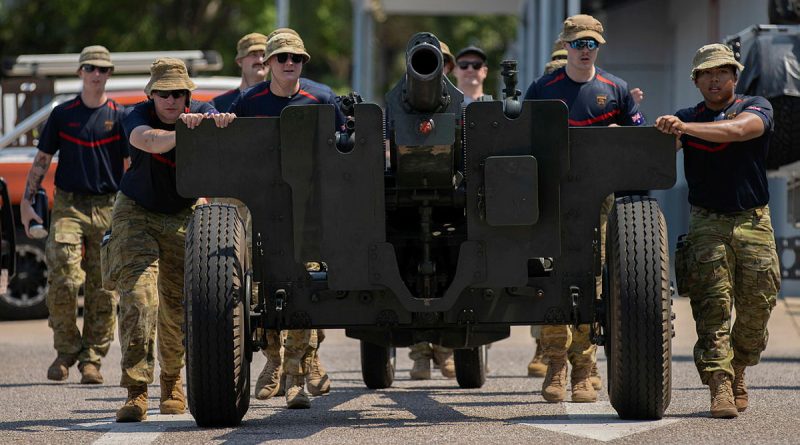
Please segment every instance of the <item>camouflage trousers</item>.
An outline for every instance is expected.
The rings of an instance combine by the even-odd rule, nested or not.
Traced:
[[[271,330],[267,332],[268,347],[261,351],[268,359],[282,361],[283,371],[289,375],[307,375],[309,371],[309,366],[310,362],[318,352],[319,346],[325,337],[324,329],[308,329],[304,330],[287,330],[281,331]],[[281,358],[281,347],[283,347],[283,354]]]
[[[56,190],[49,236],[46,245],[46,263],[48,271],[48,288],[46,301],[49,312],[48,322],[53,331],[54,347],[59,355],[75,357],[80,363],[92,363],[99,366],[101,358],[105,356],[114,337],[116,306],[116,295],[102,288],[101,276],[100,246],[102,237],[110,225],[114,194],[98,195],[85,195]],[[77,328],[77,298],[82,282],[85,286],[83,333]]]
[[[121,387],[129,387],[152,383],[154,378],[154,359],[157,339],[159,365],[163,375],[177,376],[184,365],[184,351],[182,326],[184,319],[184,300],[183,291],[184,269],[184,247],[186,227],[192,213],[191,207],[174,214],[164,214],[147,210],[120,192],[114,207],[111,239],[108,244],[109,274],[120,296],[119,334],[122,352],[121,366],[122,370]]]
[[[452,348],[447,348],[442,346],[425,342],[420,342],[409,347],[409,357],[411,360],[430,359],[434,358],[434,353],[439,354],[449,354],[453,352]]]
[[[712,373],[722,370],[733,376],[732,362],[738,365],[751,366],[757,364],[768,340],[767,324],[780,287],[780,271],[769,208],[765,207],[729,214],[720,214],[696,207],[691,210],[689,232],[685,244],[676,255],[676,276],[681,294],[689,295],[698,338],[694,348],[694,360],[703,383],[707,385]],[[732,310],[735,310],[736,317],[731,330]]]

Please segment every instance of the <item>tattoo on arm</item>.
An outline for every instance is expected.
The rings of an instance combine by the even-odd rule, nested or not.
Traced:
[[[48,170],[52,160],[52,155],[39,151],[38,151],[35,157],[28,175],[26,183],[26,188],[22,199],[32,202],[35,194],[40,187],[45,175]]]

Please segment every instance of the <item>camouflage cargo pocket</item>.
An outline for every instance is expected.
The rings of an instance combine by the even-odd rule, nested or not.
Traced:
[[[691,250],[693,262],[687,263],[686,266],[689,279],[685,284],[688,288],[690,297],[702,297],[702,294],[719,285],[724,280],[729,280],[730,276],[726,259],[727,252],[724,245],[712,245],[703,247],[694,246]]]
[[[115,290],[116,284],[116,280],[118,276],[117,263],[113,254],[112,247],[112,237],[111,230],[107,230],[104,235],[101,244],[100,256],[101,260],[101,276],[103,289],[110,291]]]
[[[686,239],[686,234],[682,234],[678,238],[675,254],[675,265],[676,291],[678,296],[687,297],[689,296],[691,277],[691,263],[693,258],[689,243]]]
[[[773,255],[748,257],[739,260],[740,268],[737,280],[742,289],[751,294],[763,294],[771,296],[777,295],[780,285],[780,271],[777,256],[774,252]]]

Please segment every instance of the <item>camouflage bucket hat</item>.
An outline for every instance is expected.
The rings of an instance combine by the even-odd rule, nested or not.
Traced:
[[[162,91],[187,90],[192,91],[197,87],[189,77],[184,62],[180,59],[166,57],[156,59],[150,67],[151,77],[144,90],[145,94],[149,95],[153,90]]]
[[[103,46],[99,45],[87,46],[81,51],[79,59],[79,67],[84,64],[94,65],[100,67],[114,67],[111,58],[109,50]]]
[[[563,29],[558,40],[569,42],[579,39],[586,38],[592,38],[601,44],[605,44],[606,42],[602,35],[604,31],[602,24],[596,19],[590,15],[578,14],[567,18],[563,23]]]
[[[268,41],[266,53],[267,53],[266,59],[268,59],[275,55],[282,53],[298,54],[304,56],[304,63],[308,63],[310,59],[310,55],[307,53],[302,40],[296,33],[286,32],[275,33]]]
[[[267,35],[267,40],[271,39],[273,37],[278,34],[286,33],[296,35],[294,36],[300,37],[298,33],[294,30],[291,28],[283,27],[285,28],[278,28],[269,33],[268,37]]]
[[[440,40],[440,46],[444,61],[445,66],[449,66],[452,71],[455,65],[455,60],[453,55],[450,50],[448,45],[444,42]]]
[[[744,66],[735,59],[733,52],[727,45],[716,43],[703,46],[698,49],[693,59],[691,75],[691,80],[695,79],[697,71],[728,65],[732,65],[740,72],[744,70]]]
[[[565,49],[561,40],[556,40],[552,48],[551,57],[551,61],[563,59],[567,59],[567,50]]]
[[[259,33],[251,33],[242,37],[237,44],[237,52],[236,59],[240,59],[246,57],[250,52],[257,51],[266,51],[267,41],[267,37]]]

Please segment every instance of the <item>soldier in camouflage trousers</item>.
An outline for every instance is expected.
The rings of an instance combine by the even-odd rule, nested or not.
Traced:
[[[702,382],[710,387],[711,416],[717,418],[733,418],[748,407],[749,397],[745,381],[745,368],[758,363],[768,340],[767,323],[780,287],[780,270],[769,209],[769,195],[765,164],[773,125],[772,107],[765,98],[734,93],[739,72],[745,68],[735,59],[732,49],[720,43],[702,46],[695,54],[691,77],[705,99],[697,105],[657,119],[656,126],[661,132],[677,135],[677,146],[684,149],[684,164],[692,208],[688,235],[676,253],[676,274],[679,294],[689,295],[698,338],[694,348],[694,359]],[[735,308],[736,320],[731,329],[732,312]]]

